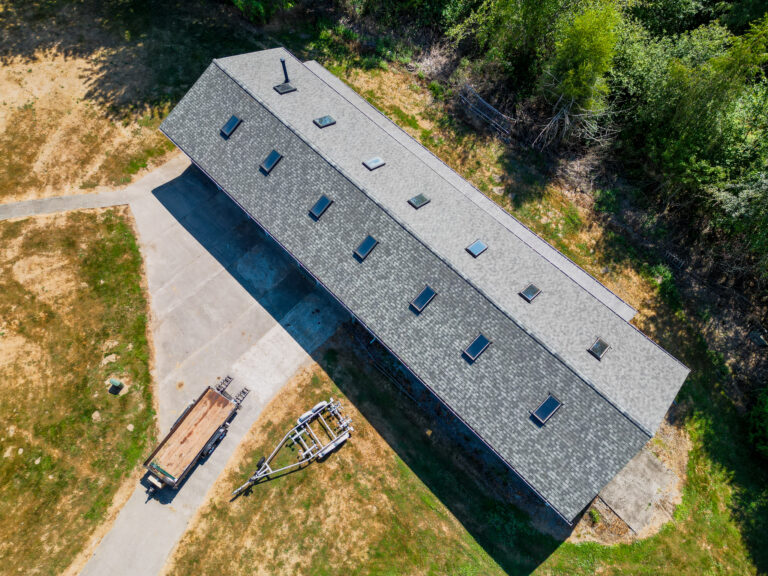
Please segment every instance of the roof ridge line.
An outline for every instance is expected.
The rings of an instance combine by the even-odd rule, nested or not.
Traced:
[[[637,312],[637,310],[582,267],[543,238],[514,216],[497,205],[471,183],[463,177],[431,151],[418,141],[403,131],[417,145],[460,178],[469,184],[472,188],[495,208],[503,214],[513,219],[528,231],[582,271],[620,301]],[[690,372],[690,368],[675,356],[621,316],[552,262],[545,258],[551,265],[572,282],[609,310],[623,322],[631,327],[642,337]],[[287,49],[282,47],[285,51],[307,70],[353,107],[365,115],[362,110],[317,74]],[[459,189],[425,162],[419,158],[422,163],[450,186],[492,217],[496,218],[486,210],[472,198]],[[395,125],[398,129],[403,130],[376,107],[365,101],[377,114],[387,121]],[[541,256],[541,254],[512,231],[506,228],[522,242]],[[405,147],[384,129],[373,123],[399,145]]]
[[[227,70],[217,59],[213,59],[213,64],[242,89],[247,94],[272,115],[323,160],[359,190],[403,230],[423,246],[454,273],[477,292],[496,309],[530,337],[547,352],[556,359],[623,416],[650,438],[654,435],[614,400],[596,386],[593,382],[572,366],[558,353],[541,340],[535,333],[522,324],[503,309],[480,288],[443,257],[437,253],[418,236],[406,226],[368,192],[365,187],[360,184],[340,166],[326,156],[303,136],[301,132],[287,121],[283,119],[264,102],[247,88],[242,82],[231,74]]]

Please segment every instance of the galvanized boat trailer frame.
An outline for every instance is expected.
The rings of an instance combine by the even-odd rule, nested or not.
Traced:
[[[330,397],[330,401],[321,401],[310,410],[299,417],[296,425],[287,433],[268,457],[262,457],[257,464],[257,469],[247,482],[235,490],[231,495],[236,496],[243,491],[262,480],[272,475],[280,474],[325,457],[348,440],[354,430],[351,424],[351,419],[343,415],[340,403]],[[299,458],[297,462],[274,470],[270,465],[275,458],[279,451],[290,443],[299,447]],[[329,442],[323,442],[309,425],[317,421],[324,429],[330,438]]]

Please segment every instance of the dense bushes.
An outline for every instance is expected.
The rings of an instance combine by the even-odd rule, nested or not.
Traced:
[[[258,24],[262,24],[268,22],[278,11],[290,9],[294,4],[293,0],[232,0],[233,4],[250,20]]]
[[[732,243],[731,257],[740,260],[736,268],[749,269],[751,276],[768,282],[768,197],[765,184],[768,170],[768,85],[765,74],[768,57],[768,16],[754,17],[760,10],[750,1],[725,2],[710,0],[639,0],[630,4],[614,0],[451,0],[442,8],[449,35],[474,53],[474,58],[495,63],[509,78],[508,86],[519,96],[537,98],[547,102],[549,113],[536,144],[545,145],[564,138],[605,143],[608,135],[615,135],[616,152],[643,169],[664,201],[700,223],[700,228],[714,228]],[[744,18],[753,18],[747,26]]]
[[[566,137],[573,133],[583,139],[599,139],[606,134],[600,130],[607,124],[606,119],[608,86],[605,80],[606,73],[610,70],[617,38],[616,32],[620,19],[620,13],[613,4],[607,3],[602,5],[589,6],[563,24],[552,52],[542,75],[539,89],[552,106],[552,118],[541,135],[548,140]]]
[[[768,459],[768,388],[762,390],[751,413],[751,422],[752,428],[751,435],[751,439],[756,450],[764,457]]]

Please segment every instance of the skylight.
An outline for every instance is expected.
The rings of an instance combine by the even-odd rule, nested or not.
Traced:
[[[324,116],[320,117],[313,120],[314,124],[321,129],[335,124],[336,120],[328,114]]]
[[[408,203],[416,209],[418,209],[424,206],[430,202],[429,198],[423,194],[419,194],[408,200]]]
[[[322,195],[310,210],[311,216],[317,221],[330,206],[334,202],[326,196]]]
[[[373,236],[369,235],[362,242],[354,252],[355,256],[362,262],[368,256],[378,243],[378,242]]]
[[[228,139],[240,124],[242,120],[233,114],[230,118],[221,129],[220,134],[226,139]]]
[[[421,313],[426,307],[434,298],[438,294],[428,285],[426,285],[419,295],[410,303],[411,307],[418,313]]]
[[[532,414],[533,418],[541,425],[544,425],[555,413],[562,405],[558,399],[550,394],[539,406]]]
[[[260,166],[261,171],[266,175],[268,175],[280,161],[282,159],[282,155],[278,152],[276,150],[272,150],[267,157]]]
[[[469,245],[466,249],[472,256],[476,258],[484,252],[488,248],[486,244],[480,240],[476,240],[476,241]]]
[[[488,347],[492,342],[482,334],[479,334],[474,340],[462,353],[473,363]]]
[[[379,157],[374,157],[370,159],[363,162],[364,166],[369,170],[372,171],[385,165],[385,161]]]
[[[601,360],[610,347],[608,343],[598,337],[591,347],[588,350],[593,356],[599,360]]]
[[[539,295],[541,291],[538,287],[533,284],[529,284],[524,290],[519,293],[527,302],[531,302]]]

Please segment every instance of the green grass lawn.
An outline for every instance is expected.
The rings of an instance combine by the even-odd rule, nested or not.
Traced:
[[[0,555],[0,572],[7,574],[60,574],[79,552],[104,516],[117,490],[146,451],[155,434],[147,335],[147,305],[141,283],[141,258],[126,210],[113,209],[98,213],[89,211],[0,223],[0,382]],[[112,376],[127,383],[126,392],[119,396],[109,394],[105,381]],[[102,360],[114,354],[114,362]]]

